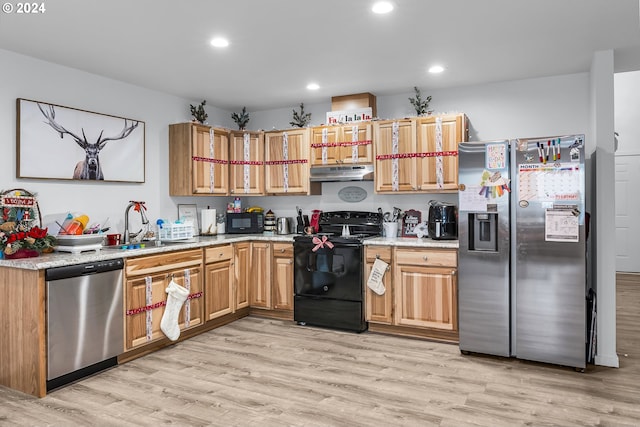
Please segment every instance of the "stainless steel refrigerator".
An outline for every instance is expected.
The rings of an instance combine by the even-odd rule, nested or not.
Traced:
[[[459,266],[458,289],[460,350],[464,352],[482,353],[583,368],[586,364],[586,255],[584,135],[570,135],[553,137],[459,143]]]

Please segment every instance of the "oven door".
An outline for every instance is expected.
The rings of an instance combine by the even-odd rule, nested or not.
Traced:
[[[304,296],[356,301],[363,301],[362,269],[363,261],[363,245],[358,240],[351,243],[334,243],[334,248],[323,247],[313,251],[316,246],[310,239],[306,239],[294,242],[295,275],[294,279],[295,295]]]

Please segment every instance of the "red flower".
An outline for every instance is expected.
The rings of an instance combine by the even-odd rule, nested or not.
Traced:
[[[27,231],[29,232],[27,233],[28,237],[31,237],[37,239],[46,237],[48,230],[48,228],[42,229],[36,226]]]

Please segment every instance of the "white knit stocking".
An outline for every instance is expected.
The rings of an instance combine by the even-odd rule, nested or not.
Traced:
[[[180,331],[178,323],[178,317],[181,309],[189,294],[188,290],[178,284],[172,279],[166,289],[168,295],[163,317],[162,316],[160,327],[162,331],[170,340],[174,341],[178,339],[180,334]]]

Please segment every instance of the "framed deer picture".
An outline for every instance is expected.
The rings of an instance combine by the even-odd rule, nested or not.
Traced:
[[[17,178],[34,178],[128,182],[145,183],[145,125],[143,121],[92,112],[48,103],[17,98]]]

